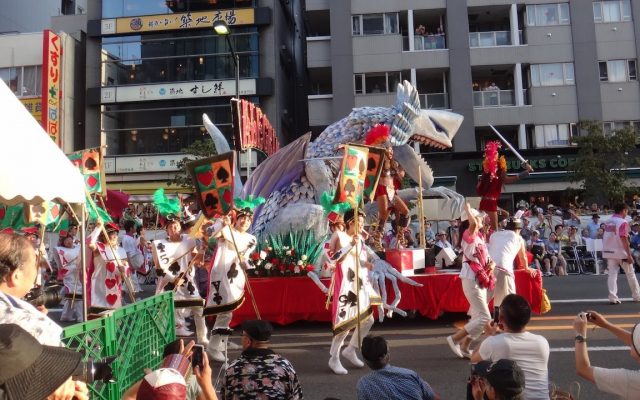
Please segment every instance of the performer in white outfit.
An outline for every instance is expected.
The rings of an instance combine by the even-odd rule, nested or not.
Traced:
[[[491,259],[482,233],[484,214],[481,214],[467,203],[462,216],[463,223],[462,227],[463,231],[460,245],[463,253],[463,265],[460,275],[465,296],[470,304],[468,314],[471,318],[467,324],[453,335],[445,339],[454,353],[461,358],[469,358],[471,354],[469,347],[471,341],[477,339],[482,335],[484,327],[491,317],[488,306],[487,291],[493,289],[494,283],[493,271],[495,264]],[[468,220],[468,228],[464,230],[465,224]]]
[[[364,242],[361,235],[364,228],[364,213],[360,212],[358,216],[357,230],[354,210],[350,210],[345,213],[346,232],[336,230],[331,239],[331,251],[333,255],[333,259],[337,261],[332,294],[332,306],[333,338],[330,350],[329,366],[335,374],[347,374],[348,372],[342,365],[340,361],[340,350],[349,332],[353,333],[348,345],[341,353],[354,367],[361,368],[365,365],[357,356],[357,350],[359,346],[358,337],[362,338],[367,335],[373,324],[372,307],[381,304],[380,296],[375,292],[369,280],[369,272],[373,266],[368,260],[368,254],[364,247]],[[358,266],[359,290],[356,290],[356,270]],[[359,317],[360,336],[357,331]]]
[[[118,246],[118,239],[119,227],[111,221],[104,226],[108,236],[105,238],[101,228],[103,223],[100,220],[89,239],[89,247],[92,251],[93,257],[93,269],[91,275],[91,298],[89,310],[89,314],[96,314],[110,310],[114,310],[122,306],[122,287],[123,283],[122,278],[128,267],[126,253],[124,249]]]
[[[205,315],[216,315],[216,319],[207,351],[214,360],[221,362],[226,361],[226,351],[231,330],[229,328],[233,311],[241,306],[245,298],[244,294],[246,279],[246,275],[244,270],[247,266],[246,262],[258,243],[256,237],[248,233],[252,223],[253,207],[246,207],[236,211],[236,218],[234,223],[231,216],[227,215],[217,220],[207,231],[209,244],[217,246],[210,270],[210,287],[205,309]],[[260,197],[257,202],[265,200]]]
[[[331,277],[332,274],[335,268],[335,262],[331,259],[332,253],[330,250],[330,237],[323,245],[323,250],[318,259],[319,260],[318,264],[320,267],[319,275],[314,271],[307,272],[307,275],[324,294],[328,293],[328,288],[321,282],[320,277],[324,278]],[[332,236],[336,230],[344,231],[345,227],[343,217],[338,212],[331,211],[327,216],[329,223],[329,230]]]
[[[74,243],[75,239],[68,231],[62,230],[59,234],[61,245],[55,248],[55,252],[58,263],[58,280],[63,282],[64,304],[60,320],[63,321],[72,321],[83,322],[83,304],[82,269],[80,257],[80,247]]]
[[[614,215],[605,222],[605,231],[603,237],[603,258],[607,260],[608,276],[608,296],[610,304],[619,304],[621,303],[617,295],[617,282],[620,266],[623,268],[632,294],[633,301],[640,302],[640,288],[634,270],[632,254],[630,249],[629,236],[630,228],[626,219],[628,212],[626,204],[621,203],[614,206]]]
[[[197,342],[203,344],[208,344],[206,323],[203,314],[203,299],[200,295],[195,280],[195,269],[201,265],[197,255],[196,240],[181,233],[181,223],[178,217],[167,216],[167,222],[165,228],[167,235],[166,240],[153,240],[152,249],[156,266],[157,282],[156,295],[165,291],[174,291],[174,296],[176,331],[176,336],[191,336],[192,332],[187,328],[185,319],[190,316],[194,318]]]
[[[131,268],[129,278],[131,279],[136,294],[142,292],[138,279],[137,271],[143,266],[145,260],[142,252],[139,246],[139,240],[135,237],[136,231],[136,220],[127,219],[124,223],[125,234],[122,239],[122,245],[127,255],[128,262]],[[126,291],[126,286],[122,289]]]
[[[515,294],[516,290],[514,270],[514,262],[517,257],[520,262],[531,275],[532,277],[536,277],[537,271],[527,266],[526,247],[524,240],[520,234],[522,224],[520,218],[508,218],[505,230],[497,231],[493,233],[488,247],[489,253],[496,266],[494,272],[496,280],[493,293],[494,307],[494,316],[497,317],[497,313],[503,299],[509,294]]]

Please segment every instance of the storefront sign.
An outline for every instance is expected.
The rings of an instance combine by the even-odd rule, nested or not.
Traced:
[[[127,102],[184,99],[235,96],[235,80],[217,80],[213,81],[204,81],[155,84],[135,86],[125,86],[107,87],[101,88],[101,103]],[[256,79],[244,79],[239,81],[239,90],[241,95],[256,95]]]
[[[257,105],[243,99],[239,101],[235,100],[232,101],[232,113],[234,124],[234,136],[238,152],[253,148],[260,150],[269,156],[275,153],[279,148],[277,136],[267,117]]]
[[[105,169],[107,173],[131,173],[164,172],[176,171],[180,168],[176,165],[187,155],[183,154],[172,154],[170,155],[127,156],[109,157],[105,158]]]
[[[42,121],[42,97],[35,97],[33,98],[21,98],[19,99],[32,116],[38,121]]]
[[[250,25],[254,24],[255,18],[255,12],[253,8],[242,8],[238,9],[232,9],[182,13],[145,16],[127,17],[112,19],[101,20],[101,33],[104,35],[130,33],[151,32],[174,30],[183,30],[203,28],[211,28],[214,21],[223,20],[230,26],[245,25]]]
[[[62,49],[60,37],[50,30],[45,30],[43,36],[42,97],[42,126],[56,144],[61,147],[60,117],[62,113],[60,105],[61,92],[60,94],[61,66]]]
[[[576,162],[576,157],[552,157],[554,158],[534,159],[528,161],[534,170],[565,170]],[[507,171],[511,171],[516,172],[522,169],[520,160],[515,159],[507,159]],[[468,165],[468,172],[482,172],[482,160],[473,160]]]

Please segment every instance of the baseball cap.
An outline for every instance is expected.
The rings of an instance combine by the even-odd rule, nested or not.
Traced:
[[[478,217],[484,217],[486,214],[483,212],[481,212],[473,208],[471,208],[471,216],[475,218]],[[469,217],[466,210],[463,210],[461,214],[461,221],[465,221],[469,219]]]
[[[0,324],[0,358],[3,362],[0,372],[0,386],[3,386],[9,400],[41,400],[51,394],[71,376],[79,365],[82,357],[80,353],[66,348],[41,345],[33,336],[16,324]]]
[[[38,228],[34,226],[30,227],[26,227],[22,229],[23,234],[26,235],[38,235]]]
[[[493,363],[489,361],[482,361],[476,364],[473,368],[473,373],[486,378],[489,383],[494,389],[498,393],[503,397],[511,397],[519,395],[523,392],[525,385],[525,380],[524,373],[514,360],[501,359]]]
[[[161,368],[146,374],[141,383],[136,396],[136,400],[175,400],[186,399],[187,389],[185,380],[181,373],[174,369],[170,368]]]
[[[273,327],[270,322],[262,320],[249,320],[243,322],[241,327],[244,332],[252,339],[258,341],[269,341],[273,331]]]
[[[442,230],[440,230],[439,232],[438,230],[438,235],[446,235],[446,232]]]
[[[593,214],[592,217],[592,219],[598,219],[601,217],[597,214]]]

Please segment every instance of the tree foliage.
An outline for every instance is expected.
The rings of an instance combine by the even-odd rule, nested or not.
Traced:
[[[190,145],[182,149],[182,151],[186,156],[176,164],[179,170],[173,178],[168,181],[168,185],[175,185],[182,188],[185,188],[192,192],[196,190],[191,177],[186,167],[188,163],[196,160],[212,156],[217,154],[212,140],[208,138],[201,141],[197,140]]]
[[[577,144],[578,150],[575,164],[570,167],[570,178],[572,182],[580,182],[586,200],[612,204],[623,201],[626,193],[631,189],[627,184],[625,178],[626,168],[637,165],[637,161],[630,156],[635,147],[636,139],[635,130],[628,128],[614,131],[611,135],[604,135],[601,122],[593,121],[582,121],[579,126],[585,134],[572,138],[573,143]]]

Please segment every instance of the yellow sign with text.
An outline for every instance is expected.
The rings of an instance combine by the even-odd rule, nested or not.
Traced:
[[[250,25],[254,24],[255,18],[255,13],[253,8],[248,8],[244,9],[233,9],[182,13],[132,17],[116,18],[116,34],[160,31],[173,30],[183,30],[203,28],[211,28],[213,23],[219,20],[225,21],[229,26],[240,25]]]
[[[42,115],[42,97],[35,97],[33,98],[20,98],[21,102],[34,118],[40,123]]]

